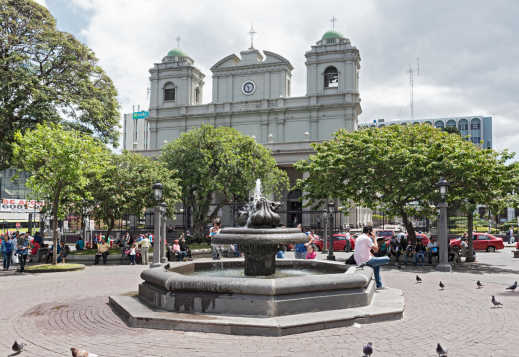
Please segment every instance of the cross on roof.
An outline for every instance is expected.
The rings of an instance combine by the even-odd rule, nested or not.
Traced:
[[[180,48],[180,40],[181,40],[180,36],[177,36],[176,39],[177,44],[177,48]]]
[[[251,27],[249,31],[249,34],[251,38],[251,42],[250,49],[251,49],[255,48],[253,46],[253,38],[256,33],[252,25],[251,26]]]
[[[338,19],[333,16],[330,20],[330,21],[332,24],[332,29],[334,32],[335,23],[337,20]]]

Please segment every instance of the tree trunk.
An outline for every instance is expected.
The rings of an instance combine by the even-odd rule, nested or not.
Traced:
[[[467,222],[468,244],[467,251],[466,262],[474,262],[475,260],[474,256],[473,241],[473,211],[471,208],[467,214]]]
[[[111,217],[110,218],[109,217],[105,223],[107,224],[107,232],[105,238],[108,241],[110,235],[112,231],[115,224],[115,218]]]
[[[408,235],[407,239],[409,244],[416,245],[416,236],[415,231],[413,225],[405,211],[401,211],[401,216],[405,227],[407,231]]]

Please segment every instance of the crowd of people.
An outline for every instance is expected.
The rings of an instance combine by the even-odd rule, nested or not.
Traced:
[[[7,232],[4,234],[0,234],[2,259],[3,261],[3,270],[5,271],[9,270],[12,266],[17,265],[19,266],[18,271],[23,272],[25,269],[25,265],[32,260],[34,260],[43,244],[43,239],[38,231],[34,236],[31,236],[27,233],[20,233],[18,230],[13,232]]]

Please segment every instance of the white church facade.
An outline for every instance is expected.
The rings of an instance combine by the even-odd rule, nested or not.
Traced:
[[[144,120],[133,120],[131,113],[124,116],[124,149],[139,152],[148,156],[158,156],[162,146],[178,138],[181,134],[204,124],[233,127],[271,149],[279,167],[286,169],[292,183],[303,175],[291,167],[292,165],[312,153],[311,143],[330,139],[332,134],[342,127],[350,131],[356,130],[361,109],[359,90],[360,55],[358,49],[350,44],[350,40],[335,31],[328,31],[305,53],[306,63],[306,96],[291,97],[292,66],[288,60],[280,55],[266,50],[260,51],[254,48],[252,42],[250,48],[240,52],[239,56],[231,54],[218,61],[211,67],[212,77],[212,101],[206,104],[202,103],[205,75],[197,68],[193,59],[179,49],[170,50],[160,63],[156,63],[150,70],[150,97],[149,116]],[[293,193],[288,195],[287,210],[301,209],[296,203],[300,195]],[[357,208],[351,221],[367,223],[370,218],[368,210],[360,218]],[[293,219],[289,217],[286,223],[291,225]]]

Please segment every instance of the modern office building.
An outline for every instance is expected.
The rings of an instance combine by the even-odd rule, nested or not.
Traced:
[[[457,128],[463,137],[484,148],[492,148],[492,117],[476,115],[475,116],[452,117],[428,119],[416,119],[394,120],[387,121],[384,119],[373,120],[373,122],[369,122],[359,123],[359,127],[372,126],[382,127],[389,125],[409,125],[413,124],[426,123],[440,129],[449,127],[453,127]]]
[[[276,53],[266,50],[260,51],[251,45],[249,49],[241,51],[239,55],[231,54],[218,61],[211,67],[212,77],[212,101],[206,104],[202,103],[205,75],[197,68],[193,59],[180,49],[170,50],[164,58],[150,69],[150,99],[149,116],[145,119],[133,119],[131,114],[125,114],[123,148],[151,156],[158,156],[163,145],[178,138],[181,134],[204,124],[233,127],[271,149],[279,167],[286,170],[292,184],[303,175],[291,166],[312,153],[311,142],[319,142],[329,139],[333,133],[342,128],[352,131],[357,129],[358,117],[361,112],[359,89],[360,56],[357,48],[351,45],[351,41],[335,31],[328,31],[304,54],[306,58],[306,96],[291,97],[292,71],[293,67],[287,59]],[[286,195],[286,208],[297,213],[287,216],[284,223],[291,225],[295,222],[301,223],[301,192],[293,191]],[[356,217],[356,222],[367,222],[367,214],[362,217]]]

